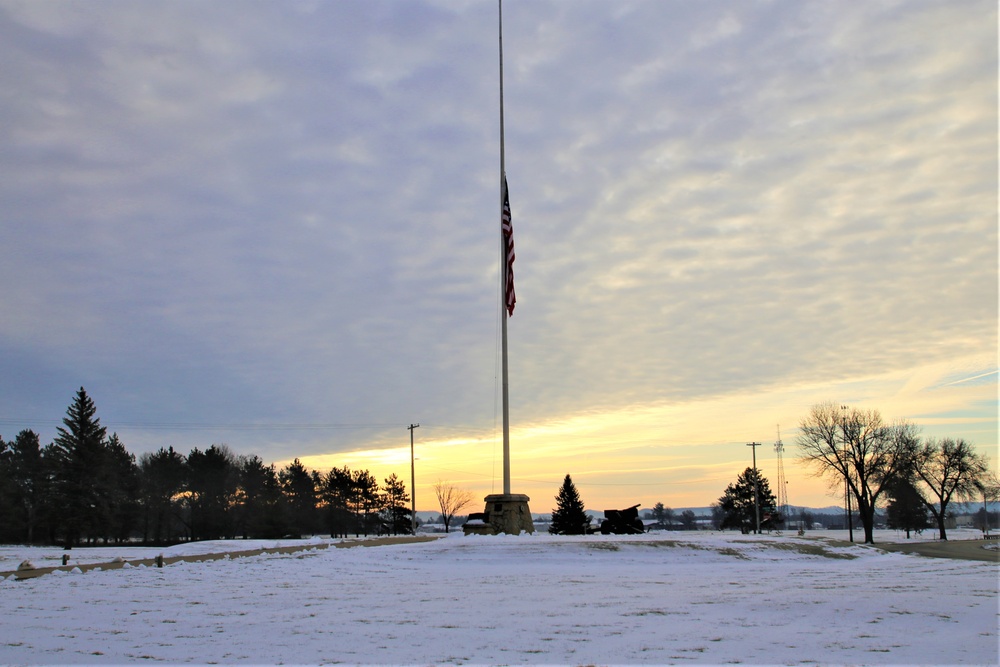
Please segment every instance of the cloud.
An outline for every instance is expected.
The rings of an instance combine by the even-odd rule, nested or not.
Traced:
[[[87,386],[107,423],[257,424],[260,430],[132,430],[128,445],[139,452],[169,441],[188,447],[218,438],[268,459],[394,447],[404,425],[420,420],[452,437],[483,437],[496,421],[499,133],[495,7],[486,3],[436,2],[240,3],[68,2],[0,4],[0,73],[9,84],[0,94],[0,195],[5,209],[0,234],[0,370],[7,379],[2,403],[28,426],[60,417],[78,385]],[[508,2],[504,8],[505,140],[517,252],[518,305],[510,324],[512,415],[525,427],[827,382],[830,386],[996,352],[997,336],[996,7],[991,3]],[[266,425],[363,424],[358,429],[264,429]]]
[[[697,35],[692,41],[667,39],[653,64],[626,57],[605,59],[592,74],[586,58],[595,40],[573,42],[581,50],[555,62],[586,62],[587,79],[561,78],[567,89],[551,95],[568,103],[550,113],[563,126],[581,125],[563,145],[559,133],[534,136],[530,144],[575,171],[564,183],[579,196],[562,196],[574,213],[521,245],[545,250],[538,264],[566,269],[559,275],[546,275],[545,285],[559,285],[542,330],[579,354],[581,370],[566,382],[579,388],[586,372],[600,391],[624,397],[629,386],[677,397],[795,377],[796,369],[835,376],[911,364],[937,352],[926,343],[945,335],[967,353],[996,335],[994,317],[982,317],[974,335],[956,311],[991,302],[996,248],[973,240],[996,237],[992,214],[995,138],[985,128],[995,116],[993,77],[958,75],[956,70],[986,72],[972,45],[962,58],[950,51],[940,63],[935,49],[913,49],[912,36],[967,31],[975,19],[958,16],[886,16],[882,9],[833,21],[814,15],[816,5],[785,6],[769,14],[747,6],[714,24],[702,16],[671,15],[678,32]],[[644,34],[662,26],[632,13],[626,32],[642,45]],[[663,368],[664,383],[635,381],[653,367]],[[611,349],[620,355],[601,365],[589,347]],[[938,100],[940,83],[954,93],[949,104]],[[547,366],[539,375],[552,379],[556,369]],[[718,38],[703,40],[694,26]],[[898,33],[884,28],[890,20],[898,23]],[[973,265],[977,279],[962,274]]]

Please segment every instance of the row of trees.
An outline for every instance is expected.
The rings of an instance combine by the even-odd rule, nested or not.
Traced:
[[[951,503],[997,497],[1000,486],[985,456],[979,454],[971,444],[961,439],[920,440],[917,427],[905,420],[887,424],[877,410],[862,410],[827,403],[814,406],[801,424],[798,442],[802,459],[819,476],[827,479],[832,490],[847,495],[857,512],[864,531],[864,541],[872,544],[876,511],[880,503],[894,504],[896,521],[903,513],[896,510],[922,504],[938,526],[940,539],[946,540],[946,521]]]
[[[54,441],[42,448],[37,434],[27,429],[7,443],[0,437],[0,542],[52,543],[119,542],[134,539],[160,544],[186,540],[230,538],[271,538],[327,532],[335,536],[411,532],[410,498],[403,482],[393,474],[381,484],[367,471],[335,467],[326,473],[306,469],[298,459],[280,470],[255,456],[236,456],[226,445],[214,445],[203,451],[195,447],[186,457],[171,447],[142,455],[137,462],[115,433],[109,436],[97,417],[93,400],[80,388]]]
[[[953,503],[997,496],[1000,486],[990,468],[988,460],[963,439],[921,440],[916,427],[908,422],[885,423],[877,410],[860,410],[827,403],[815,406],[801,424],[798,441],[802,459],[817,475],[827,479],[832,490],[847,495],[861,523],[866,543],[872,543],[877,510],[884,504],[888,526],[909,531],[930,527],[930,518],[938,528],[940,539],[947,540],[946,521]],[[747,533],[756,529],[758,520],[762,529],[778,528],[783,522],[767,480],[757,469],[748,468],[726,490],[713,509],[713,523],[720,528],[738,528]]]
[[[863,527],[865,543],[872,543],[877,510],[884,506],[888,526],[909,532],[929,527],[931,518],[938,528],[940,540],[947,540],[946,523],[952,503],[1000,497],[1000,485],[985,456],[978,453],[972,445],[961,439],[921,440],[916,427],[908,422],[885,423],[877,410],[860,410],[827,403],[815,406],[801,424],[798,442],[803,461],[828,480],[832,489],[846,493]],[[747,467],[712,507],[712,524],[719,529],[732,528],[747,532],[780,528],[785,522],[768,481],[757,468]],[[558,508],[553,512],[550,532],[562,534],[583,534],[591,521],[568,474],[556,498]],[[661,527],[672,528],[675,519],[673,511],[659,503],[653,508],[653,516]],[[694,528],[695,518],[693,512],[680,522]]]
[[[715,529],[737,529],[747,533],[757,530],[758,516],[761,530],[780,529],[793,517],[802,528],[812,529],[815,517],[809,512],[801,509],[788,518],[781,514],[768,481],[759,470],[748,467],[712,506],[711,523]],[[937,506],[932,506],[909,480],[901,478],[887,488],[884,518],[888,527],[907,531],[908,538],[911,531],[920,531],[931,527],[931,517],[942,522],[948,515]],[[586,513],[578,492],[568,474],[556,497],[557,507],[553,512],[549,532],[560,534],[585,534],[593,520]],[[685,510],[678,515],[659,501],[648,514],[655,522],[652,527],[668,530],[697,530],[698,516],[691,510]],[[992,524],[997,524],[996,514],[980,508],[974,517],[974,525],[984,528],[992,515]],[[947,454],[946,460],[957,458],[958,443],[940,442],[943,457]]]
[[[135,459],[118,437],[101,426],[92,400],[81,387],[52,443],[42,448],[37,434],[27,429],[9,443],[0,438],[0,541],[67,543],[122,541],[139,537],[146,543],[166,543],[180,540],[298,535],[329,531],[333,535],[411,532],[412,521],[405,484],[393,474],[380,485],[369,472],[335,467],[325,474],[306,469],[298,459],[280,470],[254,456],[237,456],[224,445],[192,450],[186,457],[170,447]],[[885,505],[890,524],[907,530],[924,528],[929,513],[938,525],[941,539],[946,539],[945,522],[951,503],[996,495],[999,487],[986,459],[964,440],[919,440],[915,426],[904,422],[885,424],[877,411],[851,410],[831,404],[816,405],[800,426],[799,446],[805,462],[852,498],[868,542],[872,542],[876,508]],[[713,508],[713,522],[720,528],[756,529],[759,515],[761,528],[777,527],[783,522],[766,479],[756,469],[747,468]],[[564,534],[585,533],[591,521],[568,474],[559,493],[550,531]],[[440,483],[435,488],[446,528],[458,511],[471,501],[471,494]],[[662,527],[673,528],[675,515],[659,502],[652,513]],[[680,515],[680,527],[694,528],[695,516]]]

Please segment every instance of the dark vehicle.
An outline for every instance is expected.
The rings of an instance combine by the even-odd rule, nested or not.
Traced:
[[[600,532],[605,535],[610,534],[640,534],[645,532],[645,528],[643,522],[639,519],[638,512],[639,504],[622,510],[604,510],[605,520],[601,523]]]

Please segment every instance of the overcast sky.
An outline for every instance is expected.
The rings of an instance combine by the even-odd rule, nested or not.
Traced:
[[[343,0],[310,2],[0,0],[0,436],[33,427],[48,443],[80,385],[95,399],[100,419],[136,454],[170,444],[183,452],[217,443],[279,463],[297,456],[315,466],[383,464],[409,481],[409,423],[420,423],[421,475],[491,491],[498,475],[499,103],[496,2]],[[994,1],[507,1],[504,6],[506,160],[515,235],[517,307],[509,322],[514,491],[537,496],[543,512],[567,471],[592,503],[708,505],[749,461],[748,441],[774,442],[781,424],[788,474],[795,479],[795,428],[813,403],[827,400],[882,410],[887,419],[910,418],[932,436],[967,437],[997,461],[997,7]]]

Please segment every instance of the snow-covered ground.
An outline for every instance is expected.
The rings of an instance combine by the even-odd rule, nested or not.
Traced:
[[[34,664],[73,663],[112,664],[141,661],[247,663],[647,663],[998,664],[998,566],[992,563],[925,558],[859,546],[834,547],[811,533],[805,538],[707,533],[665,533],[636,536],[555,537],[547,535],[479,537],[453,533],[433,542],[351,549],[314,549],[297,553],[82,573],[62,572],[24,581],[0,580],[0,663]],[[244,550],[302,541],[186,544],[168,549],[75,549],[69,552],[76,563]],[[11,570],[27,558],[38,567],[59,565],[61,549],[0,548],[0,570]],[[896,539],[892,532],[875,539]]]

